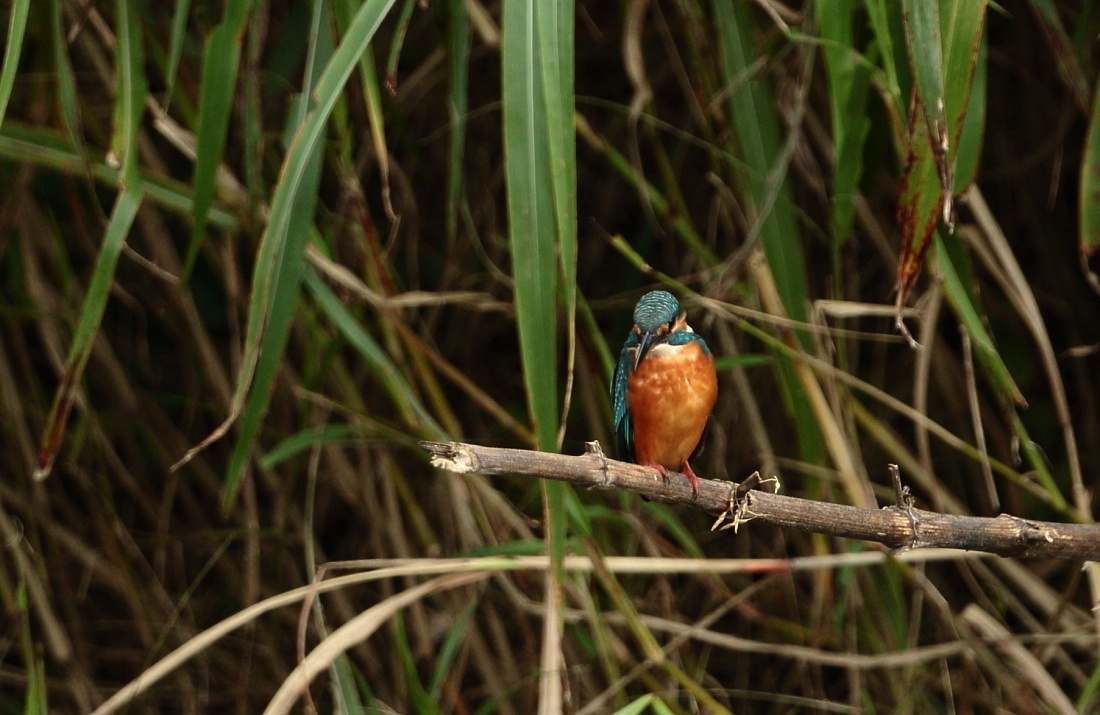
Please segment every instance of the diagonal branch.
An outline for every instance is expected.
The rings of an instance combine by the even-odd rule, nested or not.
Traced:
[[[526,450],[489,447],[457,442],[445,443],[422,441],[420,445],[430,454],[433,466],[456,473],[513,474],[569,482],[583,487],[631,491],[657,501],[689,505],[719,516],[716,526],[736,527],[752,518],[789,528],[881,543],[896,551],[932,547],[965,549],[1013,557],[1034,557],[1100,561],[1100,525],[1039,522],[1002,514],[994,518],[949,515],[915,509],[894,468],[898,504],[880,509],[866,509],[780,495],[755,488],[771,480],[761,480],[758,473],[741,483],[700,479],[698,498],[694,498],[687,478],[673,473],[666,482],[653,468],[613,460],[605,456],[597,442],[591,442],[585,455],[571,456]]]

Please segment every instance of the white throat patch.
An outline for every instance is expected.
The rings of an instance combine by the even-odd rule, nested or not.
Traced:
[[[654,358],[660,359],[674,356],[686,346],[682,345],[671,345],[667,343],[661,343],[652,347],[647,353],[645,359]]]

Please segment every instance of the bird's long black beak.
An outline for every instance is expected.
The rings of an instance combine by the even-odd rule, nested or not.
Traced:
[[[655,332],[645,332],[642,335],[634,354],[633,369],[637,369],[638,366],[650,349],[664,340],[664,336],[660,335]]]

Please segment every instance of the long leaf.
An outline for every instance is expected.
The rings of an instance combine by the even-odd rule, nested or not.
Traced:
[[[8,30],[2,69],[0,69],[0,125],[2,125],[13,88],[18,69],[24,35],[26,27],[30,4],[30,0],[15,0],[11,6],[11,11],[8,22]]]
[[[961,161],[968,172],[972,172],[976,167],[981,138],[981,124],[984,119],[984,85],[979,85],[979,80],[984,78],[984,64],[979,64],[987,0],[941,0],[941,35],[943,43],[944,81],[943,91],[948,149],[946,160],[948,164],[947,171],[951,181],[944,186],[945,195],[949,197],[965,188],[956,175]],[[968,143],[964,146],[961,139],[964,134],[964,125],[969,125],[966,135]],[[969,119],[971,109],[977,110],[974,120]]]
[[[557,275],[555,251],[556,228],[542,68],[538,63],[539,53],[536,12],[533,4],[519,0],[505,3],[502,39],[504,133],[509,229],[515,285],[515,300],[522,361],[531,417],[540,449],[553,449],[557,427],[555,291]]]
[[[748,188],[745,198],[753,208],[752,218],[758,224],[761,244],[777,281],[778,291],[789,316],[797,320],[804,320],[807,314],[808,298],[805,266],[786,173],[785,165],[776,165],[780,157],[779,121],[774,108],[771,91],[765,82],[754,78],[752,64],[755,60],[748,3],[741,1],[714,0],[713,6],[718,36],[722,77],[727,86],[729,115],[746,168],[745,182]]]
[[[1008,401],[1020,405],[1025,404],[1024,397],[1000,355],[981,317],[981,312],[974,302],[972,293],[960,277],[960,271],[956,268],[955,261],[963,262],[962,256],[952,256],[945,244],[936,237],[935,263],[943,281],[945,295],[971,340],[975,354],[994,390]]]
[[[74,146],[80,146],[79,113],[75,78],[68,54],[62,26],[62,11],[60,0],[50,0],[49,5],[51,37],[53,48],[53,70],[56,76],[58,100],[60,107],[62,121],[68,135]]]
[[[390,199],[390,167],[389,152],[386,147],[386,141],[381,84],[378,80],[374,59],[372,53],[363,53],[359,60],[360,85],[362,89],[365,102],[365,108],[370,130],[370,135],[375,152],[381,184],[381,190],[384,207],[388,216],[393,220],[394,214]],[[354,15],[356,0],[343,0],[334,4],[337,26],[342,30],[348,25]],[[411,5],[406,2],[406,9]]]
[[[127,0],[119,0],[117,4],[117,97],[114,110],[115,123],[112,141],[116,158],[122,159],[118,178],[123,188],[116,198],[89,286],[80,310],[80,316],[61,377],[61,383],[56,393],[44,428],[34,478],[43,479],[49,475],[64,435],[67,419],[83,376],[106,305],[119,256],[143,197],[142,183],[138,167],[138,135],[145,94],[140,25],[132,14]]]
[[[46,167],[71,175],[80,175],[89,171],[92,177],[104,185],[116,186],[122,181],[122,174],[119,169],[100,160],[93,161],[89,164],[74,148],[72,141],[55,131],[30,128],[8,121],[0,131],[0,158]],[[192,205],[191,193],[187,187],[176,181],[159,177],[138,176],[148,199],[181,214],[190,214]],[[219,208],[212,208],[208,216],[208,222],[223,229],[232,230],[238,225],[234,216]]]
[[[906,67],[903,49],[896,46],[892,26],[895,22],[900,25],[900,8],[895,0],[863,0],[874,39],[873,48],[868,52],[876,52],[884,74],[883,87],[879,90],[884,96],[885,107],[893,121],[900,147],[905,122],[906,103],[902,98],[902,74]],[[822,9],[828,9],[827,4]]]
[[[138,167],[138,140],[141,118],[144,110],[145,92],[144,61],[140,19],[132,14],[134,10],[128,0],[118,0],[117,7],[117,98],[114,108],[115,123],[111,146],[114,158],[121,166],[121,180],[124,185],[133,187],[140,183]]]
[[[972,91],[986,9],[985,0],[943,0],[939,2],[908,0],[904,3],[906,35],[915,87],[910,115],[906,166],[898,201],[898,218],[902,233],[902,248],[898,269],[898,306],[904,304],[919,275],[923,258],[938,222],[950,223],[956,158]],[[966,167],[971,170],[978,145],[967,146]],[[973,129],[967,135],[968,141],[976,140]]]
[[[1093,104],[1081,168],[1079,202],[1080,223],[1079,232],[1079,249],[1083,269],[1095,289],[1100,291],[1100,277],[1088,268],[1088,260],[1100,250],[1100,79],[1098,83],[1094,93]]]
[[[313,220],[323,161],[323,149],[320,144],[314,146],[303,165],[297,190],[288,199],[292,208],[283,233],[270,245],[275,249],[269,255],[270,262],[259,259],[257,269],[262,265],[271,272],[265,277],[269,300],[261,306],[250,305],[250,326],[254,310],[264,322],[260,329],[259,349],[251,384],[240,415],[240,430],[232,451],[227,469],[221,507],[226,513],[234,502],[239,485],[252,453],[252,444],[266,413],[279,363],[288,338],[304,268],[303,254]],[[315,0],[309,36],[309,50],[303,78],[303,89],[298,104],[291,109],[290,129],[301,126],[305,119],[312,88],[317,79],[321,66],[331,55],[331,45],[323,40],[322,28],[327,29],[327,5],[321,0]],[[257,285],[254,277],[253,288],[255,298]]]
[[[1035,14],[1042,28],[1044,37],[1049,44],[1054,55],[1060,73],[1078,107],[1082,113],[1088,110],[1089,102],[1088,98],[1089,86],[1088,74],[1082,66],[1074,50],[1073,43],[1061,19],[1058,9],[1051,0],[1031,0],[1027,4]]]
[[[91,281],[80,309],[80,317],[75,331],[61,378],[61,383],[55,395],[45,425],[39,449],[38,462],[34,475],[35,479],[45,479],[51,471],[64,434],[68,415],[76,397],[110,293],[111,286],[120,253],[142,200],[142,191],[138,187],[126,189],[118,195],[108,223],[102,247],[96,262]]]
[[[359,354],[390,398],[406,423],[415,426],[416,431],[432,439],[444,439],[447,434],[416,395],[397,366],[382,348],[354,318],[315,272],[309,270],[305,277],[306,286],[326,317],[331,320],[347,341]]]
[[[817,20],[822,38],[830,41],[821,46],[828,83],[835,153],[830,229],[835,255],[846,241],[853,222],[853,202],[862,175],[863,163],[863,147],[871,125],[866,109],[871,77],[870,68],[855,55],[853,32],[853,16],[861,5],[857,0],[838,0],[832,3],[816,3]],[[838,272],[838,266],[834,265],[834,273]]]
[[[561,290],[568,346],[567,375],[572,375],[575,344],[576,276],[576,195],[577,191],[573,80],[574,73],[573,50],[573,3],[535,2],[538,19],[541,83],[543,89],[548,148],[549,178],[553,191],[553,213],[556,230],[556,246],[561,274]],[[560,442],[563,434],[560,430],[555,438],[555,448]],[[561,414],[561,427],[563,431],[567,414]],[[565,403],[568,408],[571,395],[565,394]],[[572,382],[569,378],[566,383],[566,391],[570,390]]]
[[[575,230],[575,182],[572,153],[572,119],[572,3],[542,3],[529,0],[506,0],[503,9],[502,47],[505,160],[509,229],[519,338],[528,405],[540,450],[556,450],[558,426],[557,391],[557,328],[555,318],[559,265],[556,250],[572,253]],[[557,712],[561,706],[561,682],[555,673],[561,666],[562,603],[564,542],[567,516],[565,484],[543,485],[544,510],[548,525],[547,546],[552,566],[546,594],[550,616],[544,622],[542,657],[543,676],[540,689],[540,712]]]
[[[957,140],[954,142],[956,148],[953,193],[957,196],[962,195],[972,184],[977,173],[980,160],[986,125],[987,63],[988,55],[985,33],[981,33],[977,51],[968,103]]]
[[[935,141],[933,148],[946,153],[947,135],[944,88],[944,52],[940,29],[940,0],[903,0],[902,4],[905,22],[907,44],[914,81],[915,92],[921,120],[927,124],[928,135]]]
[[[446,235],[449,242],[453,242],[457,236],[460,204],[462,198],[463,172],[466,138],[466,119],[468,104],[469,67],[468,60],[470,51],[469,22],[465,3],[461,0],[449,0],[445,3],[447,24],[446,31],[446,44],[448,56],[448,109],[450,120],[450,152],[448,164],[445,217]]]
[[[306,201],[311,209],[316,199],[317,157],[323,148],[322,139],[327,121],[360,57],[395,0],[369,0],[362,5],[314,87],[315,105],[305,118],[290,145],[271,205],[270,219],[261,244],[253,277],[243,358],[229,414],[224,422],[205,439],[186,453],[174,468],[182,466],[208,445],[222,436],[241,414],[258,366],[265,333],[277,298],[274,291],[280,271],[284,265],[300,264],[305,242],[300,233],[291,244],[291,230],[298,227],[296,216],[301,216]],[[231,472],[227,477],[227,484],[239,479],[239,472]],[[268,347],[281,354],[282,344],[273,342]],[[280,314],[279,319],[289,319],[288,315]],[[243,467],[244,460],[239,460],[237,467]]]
[[[205,47],[199,101],[196,155],[192,184],[194,189],[193,206],[194,223],[181,277],[185,282],[196,259],[206,228],[206,217],[215,194],[217,169],[222,161],[240,59],[243,36],[247,23],[251,0],[231,0],[227,3],[223,21],[211,34]]]
[[[905,303],[920,273],[922,261],[942,212],[951,212],[944,205],[951,183],[947,157],[948,145],[945,114],[943,82],[943,53],[940,35],[938,0],[905,0],[902,5],[910,64],[914,79],[914,88],[909,113],[905,168],[899,193],[897,215],[902,234],[902,246],[898,264],[897,303],[899,307]]]
[[[190,8],[190,0],[176,0],[175,8],[173,12],[167,58],[165,64],[166,90],[166,106],[170,104],[173,91],[175,87],[179,62],[182,54]]]
[[[714,0],[712,4],[719,44],[719,69],[728,91],[728,113],[745,166],[742,193],[746,202],[751,206],[762,248],[775,280],[777,291],[789,317],[801,321],[806,321],[809,302],[806,270],[797,222],[780,148],[779,131],[780,122],[775,110],[771,90],[764,81],[755,79],[752,30],[748,4],[742,0]],[[804,458],[813,461],[820,459],[822,444],[808,400],[798,398],[801,388],[789,363],[783,362],[779,366],[780,382],[785,406],[792,415]],[[808,347],[808,337],[802,333],[797,338]]]

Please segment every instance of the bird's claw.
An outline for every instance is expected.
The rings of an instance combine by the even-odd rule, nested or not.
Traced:
[[[699,481],[697,476],[693,471],[687,461],[681,463],[680,473],[688,479],[692,487],[694,500],[699,496]],[[649,463],[645,465],[654,468],[666,482],[670,479],[668,469],[662,465],[655,463]]]

